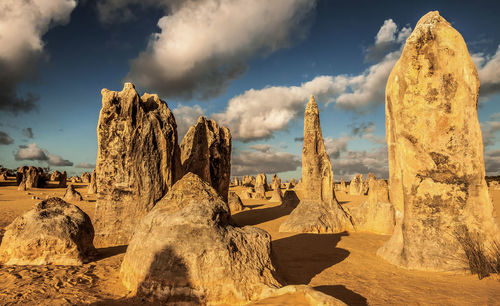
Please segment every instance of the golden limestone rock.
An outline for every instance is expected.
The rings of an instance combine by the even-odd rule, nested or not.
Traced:
[[[209,183],[221,196],[227,202],[230,179],[231,161],[231,135],[228,128],[218,126],[214,120],[208,120],[204,117],[200,116],[196,124],[190,128],[184,137],[180,146],[181,152],[181,161],[184,173],[190,172],[196,174],[201,178]]]
[[[499,237],[499,229],[493,217],[493,207],[489,198],[485,177],[482,136],[477,114],[479,83],[477,71],[472,61],[462,36],[437,12],[430,12],[421,18],[406,43],[401,56],[390,74],[386,89],[386,128],[389,157],[390,178],[389,182],[390,198],[396,212],[396,226],[390,240],[378,251],[379,255],[394,264],[412,269],[445,271],[466,268],[468,264],[458,237],[464,233],[473,233],[484,239],[486,249],[492,240]]]
[[[333,188],[333,172],[329,157],[326,152],[320,126],[319,110],[314,97],[311,97],[306,107],[304,118],[304,136],[302,156],[302,197],[300,202],[279,228],[280,232],[307,232],[311,233],[332,232],[341,232],[347,230],[352,229],[352,222],[350,216],[344,210],[336,200]]]
[[[363,185],[362,174],[357,174],[354,179],[351,180],[349,187],[349,194],[352,195],[362,195],[363,193]]]
[[[388,193],[388,184],[383,180],[376,180],[374,179],[370,181],[370,186],[368,192],[368,200],[363,203],[358,207],[354,207],[349,210],[353,218],[356,231],[360,231],[371,232],[381,234],[392,234],[394,229],[395,221],[395,214],[394,209],[389,200]]]
[[[69,185],[66,189],[62,200],[70,202],[77,201],[82,201],[83,199],[82,195],[75,189],[74,185]]]
[[[7,265],[43,265],[47,264],[60,265],[80,265],[89,261],[96,252],[93,244],[94,230],[89,216],[76,206],[65,202],[59,198],[50,198],[39,203],[35,207],[13,221],[6,229],[0,248],[0,263]]]
[[[237,227],[230,225],[230,214],[228,205],[208,183],[192,173],[188,173],[176,183],[163,199],[146,215],[131,239],[120,270],[120,275],[125,287],[140,296],[152,296],[162,301],[196,304],[241,304],[258,298],[264,290],[280,288],[280,284],[274,277],[275,269],[270,260],[271,246],[271,236],[264,230],[249,226]]]
[[[98,150],[96,170],[96,183],[98,187],[98,194],[95,217],[96,245],[105,246],[127,244],[138,223],[166,193],[169,189],[182,175],[176,125],[174,117],[166,103],[156,95],[144,94],[141,98],[131,83],[125,83],[124,88],[121,92],[110,91],[106,89],[102,90],[102,107],[97,128],[98,140]]]
[[[89,186],[88,184],[88,194],[96,194],[97,192],[96,174],[96,170],[94,169],[91,174]]]

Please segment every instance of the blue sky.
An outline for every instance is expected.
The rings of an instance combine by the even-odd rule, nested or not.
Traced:
[[[499,174],[500,147],[496,139],[500,124],[500,74],[500,18],[500,3],[493,1],[460,2],[456,1],[420,1],[413,3],[398,1],[356,1],[345,2],[321,0],[232,1],[203,0],[199,1],[155,0],[93,1],[55,0],[47,7],[46,1],[33,0],[26,2],[7,0],[8,13],[0,16],[0,69],[0,91],[0,159],[0,164],[11,169],[28,163],[76,173],[90,170],[95,162],[97,150],[96,128],[101,104],[100,89],[121,90],[125,80],[134,82],[139,92],[159,93],[176,115],[180,137],[201,113],[230,127],[233,135],[233,175],[279,172],[283,178],[300,177],[300,162],[303,110],[309,96],[314,93],[319,104],[323,134],[336,178],[371,172],[383,177],[387,175],[387,153],[385,145],[385,122],[383,92],[388,73],[398,57],[402,45],[420,17],[432,10],[438,10],[463,36],[478,67],[482,85],[489,90],[481,93],[479,116],[485,139],[485,160],[488,174]],[[18,99],[29,97],[30,92],[39,99]]]

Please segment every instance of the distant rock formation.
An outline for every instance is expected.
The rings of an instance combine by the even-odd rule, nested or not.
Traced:
[[[350,208],[350,212],[353,218],[356,231],[362,231],[371,232],[379,234],[392,234],[395,226],[395,212],[393,207],[389,200],[387,183],[383,180],[375,180],[371,181],[368,193],[368,200],[357,207]]]
[[[22,182],[25,175],[25,173],[28,169],[30,167],[26,166],[22,166],[17,169],[16,176],[16,181],[18,186],[21,182]]]
[[[74,185],[69,185],[66,189],[63,198],[64,201],[72,202],[73,201],[82,201],[83,199],[83,198],[79,192],[75,190],[75,189]]]
[[[347,188],[345,182],[343,178],[341,178],[340,183],[340,191],[345,191],[343,192],[347,191]]]
[[[94,169],[91,174],[90,182],[88,186],[88,194],[96,194],[98,192],[97,189],[96,174],[96,170]]]
[[[461,35],[436,11],[422,17],[406,42],[402,55],[390,74],[386,90],[386,128],[389,156],[389,167],[390,173],[389,186],[391,202],[401,217],[396,219],[397,223],[391,238],[377,253],[393,264],[412,269],[446,271],[467,268],[468,263],[457,235],[469,234],[481,236],[487,250],[493,239],[500,241],[499,229],[493,216],[493,207],[489,198],[485,177],[482,136],[477,114],[479,83],[477,71]]]
[[[98,150],[96,170],[96,180],[98,191],[95,217],[96,245],[106,246],[127,244],[138,223],[166,193],[171,187],[182,175],[176,123],[173,115],[165,102],[159,99],[158,95],[144,94],[141,98],[131,83],[125,83],[124,88],[121,92],[110,91],[106,89],[102,90],[102,107],[97,128],[98,140]]]
[[[369,173],[367,179],[363,181],[362,185],[362,189],[361,194],[363,195],[367,195],[369,191],[369,189],[371,185],[376,179],[375,175],[373,173]]]
[[[351,180],[349,187],[349,194],[352,195],[362,195],[363,193],[363,185],[362,174],[357,174],[354,179]]]
[[[204,117],[200,116],[195,126],[190,127],[182,141],[180,146],[181,154],[181,161],[184,173],[190,172],[195,174],[212,185],[226,202],[227,200],[230,180],[231,160],[231,135],[228,128],[218,126],[214,120],[208,120]]]
[[[276,189],[280,189],[281,187],[281,179],[276,175],[278,174],[275,174],[272,179],[271,187],[273,190]]]
[[[244,206],[239,196],[234,192],[229,192],[228,195],[228,205],[231,213],[239,212],[240,211],[244,210]]]
[[[350,217],[344,210],[337,201],[334,194],[333,185],[333,172],[329,157],[326,152],[322,135],[320,123],[319,112],[315,99],[312,96],[306,107],[304,118],[304,136],[302,156],[302,197],[300,203],[280,226],[280,232],[311,232],[315,233],[330,232],[341,232],[352,228],[352,222]]]
[[[248,187],[248,188],[241,191],[240,198],[243,199],[251,199],[252,197],[252,195],[253,191],[251,187]]]
[[[265,194],[266,190],[268,190],[267,184],[267,180],[266,175],[262,173],[263,174],[258,174],[255,179],[254,190],[255,188],[255,194],[254,198],[257,199],[267,199]]]
[[[272,202],[277,202],[282,203],[283,197],[280,187],[275,187],[272,192],[271,197],[269,201]]]
[[[44,265],[48,264],[59,265],[80,265],[87,262],[96,252],[93,244],[94,230],[90,219],[87,214],[74,205],[65,202],[59,198],[50,198],[39,203],[35,207],[16,219],[7,227],[0,246],[0,263],[7,265]]]
[[[81,175],[81,179],[82,183],[90,183],[91,178],[91,174],[87,172],[83,172]]]
[[[62,173],[60,171],[56,170],[52,172],[50,176],[50,180],[53,181],[59,181],[60,177]]]
[[[250,226],[236,227],[230,226],[230,215],[228,206],[208,183],[192,173],[188,173],[174,185],[161,201],[145,216],[135,232],[128,246],[120,271],[120,276],[125,287],[132,292],[140,296],[152,296],[161,301],[174,301],[192,304],[238,304],[245,303],[257,297],[266,290],[282,287],[273,276],[275,271],[270,258],[271,248],[270,244],[271,236],[263,230]]]

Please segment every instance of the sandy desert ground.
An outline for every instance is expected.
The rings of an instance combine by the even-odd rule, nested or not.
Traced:
[[[250,208],[232,215],[237,224],[256,226],[268,231],[272,236],[273,261],[283,280],[290,284],[307,284],[350,305],[385,305],[389,304],[410,305],[500,305],[500,282],[497,275],[480,280],[475,276],[459,271],[455,273],[443,273],[414,271],[398,268],[376,256],[377,250],[390,236],[365,233],[307,234],[278,233],[279,226],[292,209],[280,207],[279,203],[257,200],[242,200]],[[51,266],[0,266],[0,305],[18,304],[57,305],[69,304],[126,305],[149,304],[147,301],[129,297],[118,276],[120,265],[126,250],[126,246],[99,249],[99,255],[94,261],[79,267]],[[64,188],[55,188],[55,183],[50,183],[48,188],[36,189],[24,192],[18,191],[14,180],[0,183],[0,232],[18,216],[40,201],[32,197],[63,196]],[[255,302],[254,305],[308,305],[304,296],[288,294]],[[87,184],[75,184],[76,189],[82,193],[85,200],[73,203],[81,208],[93,219],[96,195],[87,195]],[[347,207],[359,205],[365,200],[366,196],[352,196],[337,191],[338,202]],[[491,192],[496,211],[497,221],[500,214],[500,189]],[[240,187],[230,189],[238,192]]]

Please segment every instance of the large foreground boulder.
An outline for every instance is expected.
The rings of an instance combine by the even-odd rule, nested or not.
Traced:
[[[220,126],[213,120],[208,120],[204,117],[200,116],[196,124],[190,128],[184,137],[180,146],[181,154],[181,161],[184,173],[190,172],[196,174],[201,178],[211,184],[214,189],[218,191],[225,201],[227,201],[230,181],[231,157],[231,135],[228,128]]]
[[[0,248],[0,263],[7,265],[42,265],[46,264],[63,265],[80,265],[88,261],[96,252],[93,244],[94,230],[90,218],[80,209],[76,206],[65,202],[59,198],[50,198],[39,203],[35,207],[13,221],[6,229]]]
[[[325,148],[320,125],[319,110],[314,97],[311,97],[306,107],[304,118],[304,136],[302,156],[302,198],[299,204],[281,225],[279,229],[280,232],[300,232],[307,233],[342,232],[348,230],[353,229],[351,218],[349,215],[336,200],[333,188],[333,172],[329,157]]]
[[[479,237],[485,244],[487,254],[493,240],[500,241],[499,229],[493,216],[493,207],[489,198],[485,177],[482,136],[477,113],[479,83],[477,71],[461,35],[437,12],[431,12],[422,17],[406,42],[401,56],[391,72],[386,89],[386,128],[389,156],[390,177],[389,181],[390,199],[401,218],[397,218],[397,223],[391,239],[378,251],[379,255],[394,264],[412,269],[448,271],[468,268],[468,262],[459,235],[466,233]]]
[[[98,191],[95,216],[96,245],[105,246],[127,244],[140,219],[151,210],[157,201],[161,199],[178,178],[182,176],[176,124],[173,115],[165,102],[156,95],[144,94],[141,98],[131,83],[125,83],[124,88],[121,92],[110,91],[106,89],[102,90],[102,107],[97,128],[98,140],[98,150],[96,170],[96,180]]]
[[[139,295],[152,296],[162,301],[175,302],[185,302],[195,304],[241,304],[257,298],[265,289],[281,287],[280,283],[272,276],[275,271],[270,259],[270,235],[263,230],[248,226],[240,228],[230,225],[230,215],[228,206],[209,184],[194,174],[189,173],[176,183],[163,199],[145,216],[132,237],[121,267],[120,276],[125,287]]]

